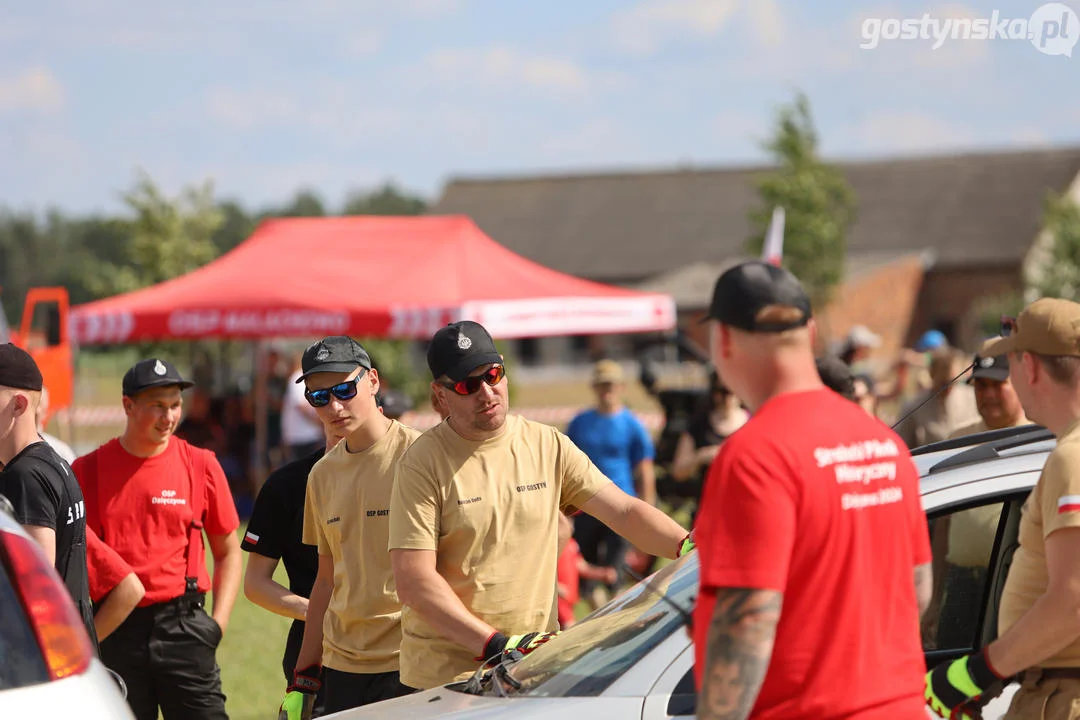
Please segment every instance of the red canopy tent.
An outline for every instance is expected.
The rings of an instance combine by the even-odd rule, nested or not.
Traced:
[[[183,276],[152,287],[75,307],[72,312],[72,338],[80,345],[123,343],[163,339],[298,337],[336,334],[426,339],[445,323],[466,318],[483,323],[496,338],[662,331],[675,326],[675,307],[671,296],[639,292],[588,281],[546,268],[519,256],[485,235],[469,218],[461,216],[278,219],[264,222],[247,241],[217,260]]]

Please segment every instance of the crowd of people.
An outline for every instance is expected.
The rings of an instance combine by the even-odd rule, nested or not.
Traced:
[[[286,643],[281,719],[303,720],[463,680],[510,652],[535,652],[573,622],[579,597],[596,606],[621,585],[629,554],[675,560],[697,548],[701,574],[692,625],[699,718],[922,718],[926,705],[943,717],[963,717],[1015,678],[1022,681],[1007,718],[1067,718],[1080,697],[1080,634],[1076,531],[1080,524],[1080,468],[1073,468],[1080,415],[1080,305],[1065,300],[1037,300],[971,360],[933,333],[924,336],[901,365],[927,375],[916,396],[898,405],[895,431],[880,418],[882,403],[902,398],[866,371],[867,351],[881,339],[857,327],[836,355],[815,357],[816,329],[808,297],[795,277],[780,267],[757,261],[736,265],[718,278],[708,316],[712,370],[707,393],[680,433],[670,466],[658,469],[653,439],[622,400],[625,379],[618,363],[599,361],[590,380],[597,402],[561,430],[511,413],[504,357],[484,326],[467,320],[436,331],[427,348],[431,401],[443,422],[422,433],[388,412],[378,369],[363,346],[348,336],[327,337],[309,346],[281,392],[281,438],[289,458],[263,484],[242,541],[237,534],[240,522],[204,396],[165,358],[148,358],[127,370],[120,387],[126,422],[121,435],[82,457],[66,459],[41,435],[42,377],[30,355],[12,345],[0,346],[0,492],[64,579],[101,660],[124,679],[132,712],[139,718],[227,718],[216,652],[241,589],[251,602],[293,621]],[[1031,422],[1045,426],[1060,439],[1023,512],[1019,549],[1005,584],[998,639],[976,653],[926,669],[921,635],[945,621],[933,612],[940,575],[909,449],[929,442]],[[663,511],[657,495],[657,472],[701,488],[689,528]],[[288,587],[274,580],[279,562],[285,565]],[[191,408],[181,437],[185,391]],[[961,529],[938,525],[945,539]]]

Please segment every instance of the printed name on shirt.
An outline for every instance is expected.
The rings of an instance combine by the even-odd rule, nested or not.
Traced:
[[[480,502],[482,499],[479,495],[471,498],[456,501],[459,506],[464,505],[476,503]]]
[[[187,505],[187,499],[177,497],[177,491],[173,490],[162,490],[160,497],[153,497],[151,501],[153,505]]]
[[[1059,498],[1057,514],[1063,514],[1071,512],[1076,512],[1080,511],[1080,495],[1066,495]]]
[[[535,491],[546,489],[548,485],[546,482],[540,482],[540,483],[524,485],[516,487],[516,491],[519,493]]]
[[[335,523],[340,522],[340,517],[338,516],[334,516],[327,520],[325,524],[331,524]]]
[[[252,543],[258,543],[260,536],[249,531],[245,535],[245,540]]]
[[[376,510],[370,510],[366,511],[366,517],[380,517],[389,515],[389,509],[378,509]]]
[[[899,455],[899,448],[892,439],[880,440],[873,439],[826,448],[815,448],[814,457],[819,468],[832,467],[838,485],[859,484],[867,486],[876,481],[894,482],[897,477],[896,459]],[[868,508],[902,502],[904,493],[900,487],[892,485],[869,492],[855,493],[844,493],[841,497],[841,505],[844,510]]]
[[[84,501],[80,501],[71,506],[68,507],[68,518],[66,524],[71,526],[76,520],[81,519],[85,516],[85,508]]]

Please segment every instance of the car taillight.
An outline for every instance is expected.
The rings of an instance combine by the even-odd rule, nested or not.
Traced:
[[[0,551],[38,641],[51,678],[58,679],[81,673],[87,669],[93,656],[93,649],[86,629],[71,597],[56,571],[47,561],[42,549],[33,541],[13,533],[0,531]]]

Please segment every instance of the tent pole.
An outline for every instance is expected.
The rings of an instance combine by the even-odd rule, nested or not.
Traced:
[[[253,389],[254,395],[255,445],[255,456],[253,464],[253,486],[257,497],[268,474],[266,462],[267,454],[268,428],[268,412],[269,408],[267,390],[268,366],[268,341],[264,339],[256,341],[254,363],[255,367]]]

